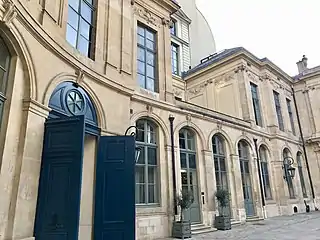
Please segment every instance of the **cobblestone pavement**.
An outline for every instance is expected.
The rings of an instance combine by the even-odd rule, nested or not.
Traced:
[[[320,240],[320,212],[313,212],[311,213],[298,214],[293,216],[283,216],[270,218],[262,221],[257,222],[247,223],[243,225],[233,227],[230,231],[217,231],[201,235],[197,235],[192,238],[192,240]]]

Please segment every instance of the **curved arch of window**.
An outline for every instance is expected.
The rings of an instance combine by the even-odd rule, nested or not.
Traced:
[[[159,198],[158,159],[158,128],[156,124],[149,120],[145,119],[141,119],[136,122],[136,126],[138,129],[136,139],[136,144],[142,149],[137,163],[136,164],[136,173],[135,177],[136,181],[136,204],[159,204]]]
[[[286,177],[287,187],[288,185],[289,197],[292,199],[296,198],[295,197],[295,192],[293,184],[293,181],[291,177],[288,177],[287,179]],[[287,148],[286,147],[283,151],[283,160],[287,157],[291,157],[291,154],[289,149]],[[288,175],[287,168],[288,170],[289,165],[284,163],[284,169],[286,176]]]
[[[302,161],[303,159],[302,154],[303,153],[299,152],[297,154],[297,163],[299,175],[301,187],[302,193],[304,198],[307,198],[308,197],[307,194],[305,182],[304,178],[303,169]]]
[[[10,64],[11,56],[9,51],[4,41],[0,35],[0,127],[1,125],[2,116],[4,105],[4,103],[6,99],[6,92],[8,76]]]
[[[268,158],[267,149],[266,147],[262,145],[259,149],[260,162],[261,168],[261,175],[262,175],[264,191],[265,199],[269,199],[268,200],[272,199],[272,195],[270,182],[270,178],[268,166]]]

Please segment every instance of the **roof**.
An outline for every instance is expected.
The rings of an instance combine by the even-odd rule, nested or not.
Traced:
[[[285,76],[291,79],[291,77],[271,61],[267,58],[259,58],[257,57],[253,54],[243,47],[236,47],[234,48],[226,49],[216,53],[212,54],[205,58],[201,60],[201,63],[193,68],[185,72],[183,72],[182,77],[186,77],[209,66],[222,60],[230,56],[243,52],[245,53],[257,61],[263,63],[271,65],[274,68],[279,72]]]
[[[300,72],[299,74],[292,77],[294,80],[298,80],[303,77],[305,77],[312,74],[316,73],[320,73],[320,65],[309,69],[304,70],[301,74]]]

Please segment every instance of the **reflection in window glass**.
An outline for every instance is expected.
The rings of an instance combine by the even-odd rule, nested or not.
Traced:
[[[262,176],[263,182],[264,191],[265,199],[272,199],[271,189],[270,182],[270,178],[268,169],[267,152],[266,148],[263,146],[261,146],[259,150],[260,161],[261,169]]]

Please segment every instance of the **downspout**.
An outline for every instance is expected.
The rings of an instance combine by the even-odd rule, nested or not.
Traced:
[[[175,119],[173,115],[171,115],[169,116],[170,126],[171,144],[171,149],[172,167],[172,172],[173,184],[173,188],[174,198],[175,199],[177,191],[176,190],[176,176],[175,161],[175,157],[174,140],[174,134],[173,123],[174,119]],[[178,212],[176,204],[174,199],[174,211],[175,216],[176,216]]]
[[[260,187],[260,191],[262,203],[262,207],[264,218],[268,217],[266,216],[265,205],[264,190],[262,181],[261,172],[260,161],[258,147],[257,143],[257,139],[254,138],[253,140],[254,142],[256,154],[258,170],[259,182]]]
[[[305,157],[306,164],[308,175],[309,180],[311,188],[312,195],[313,201],[315,208],[316,211],[319,209],[316,207],[315,198],[314,188],[313,183],[309,166],[309,164],[306,150],[304,138],[301,125],[299,112],[297,106],[296,97],[295,99],[295,94],[293,86],[291,86],[293,98],[294,103],[296,112],[297,119],[300,135],[302,143],[304,153]]]

